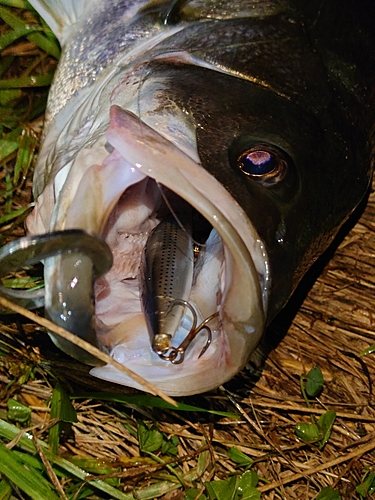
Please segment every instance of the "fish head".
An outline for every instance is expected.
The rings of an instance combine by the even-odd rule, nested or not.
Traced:
[[[177,102],[166,111],[164,105],[165,93],[160,91],[160,89],[141,119],[129,108],[133,106],[119,86],[113,93],[108,124],[104,134],[88,144],[73,157],[69,168],[63,167],[44,191],[29,223],[30,231],[35,221],[47,220],[48,202],[42,203],[51,188],[57,201],[50,217],[50,230],[83,229],[91,234],[101,235],[112,250],[114,264],[111,270],[95,284],[95,317],[93,322],[90,304],[93,292],[89,285],[92,274],[92,262],[83,255],[62,255],[45,260],[46,312],[51,320],[92,341],[92,330],[96,335],[95,343],[110,353],[112,357],[139,374],[170,395],[194,394],[212,389],[233,377],[247,362],[250,354],[256,347],[264,331],[269,280],[265,248],[246,213],[224,186],[202,164],[197,146],[197,124],[191,110]],[[193,236],[200,232],[202,224],[208,227],[197,263],[189,303],[195,310],[200,323],[212,317],[208,325],[212,333],[212,341],[204,354],[199,356],[208,339],[204,328],[187,348],[183,362],[177,365],[160,358],[153,350],[140,299],[140,259],[149,233],[159,222],[168,206],[163,199],[163,192],[168,201],[171,193],[186,201],[194,209]],[[110,365],[94,367],[91,372],[98,377],[140,388],[139,384],[122,375]],[[173,341],[178,345],[189,333],[191,320],[188,309]],[[56,339],[57,346],[81,360],[81,352]],[[224,164],[228,174],[232,173],[227,150]],[[189,78],[191,68],[187,66],[186,71]],[[212,151],[216,155],[216,141]]]
[[[65,125],[56,144],[58,150],[29,224],[30,232],[73,229],[81,229],[103,238],[111,249],[114,263],[111,270],[93,285],[90,258],[61,255],[45,260],[46,312],[52,320],[84,338],[91,338],[93,330],[97,344],[114,358],[170,395],[177,396],[199,393],[218,387],[242,369],[259,342],[266,325],[281,309],[310,265],[328,246],[340,226],[363,196],[369,177],[366,167],[358,167],[358,150],[367,142],[360,128],[358,132],[331,94],[318,57],[308,52],[313,61],[307,70],[304,52],[275,65],[275,47],[294,37],[277,38],[283,30],[273,29],[276,39],[266,57],[269,67],[258,68],[259,59],[243,58],[240,45],[223,40],[222,60],[215,60],[198,46],[193,55],[188,46],[191,38],[197,46],[197,37],[186,31],[177,51],[172,39],[166,48],[162,43],[152,56],[129,66],[118,65],[112,79],[77,109],[74,118]],[[203,330],[189,346],[182,363],[174,364],[159,357],[153,350],[140,299],[140,260],[148,236],[166,212],[174,214],[173,195],[188,203],[196,215],[193,229],[199,233],[201,225],[211,230],[202,243],[189,300],[201,322],[208,320],[213,340],[204,354],[199,356],[207,341]],[[143,388],[136,382],[107,365],[92,368],[93,375],[125,385]],[[173,340],[178,345],[188,335],[192,320],[187,309]],[[206,34],[199,38],[201,45],[215,35],[211,42],[219,41],[220,34],[216,26],[198,23],[198,31],[204,29]],[[236,36],[249,36],[253,33],[243,20],[236,20],[235,30]],[[254,50],[262,54],[262,40],[257,40]],[[66,346],[60,346],[74,356],[82,357]],[[95,313],[89,304],[95,296]],[[296,36],[296,51],[300,49],[300,39]],[[358,182],[352,190],[354,177]]]
[[[364,129],[356,122],[348,123],[345,110],[333,97],[321,68],[318,64],[312,70],[319,82],[319,91],[315,89],[315,97],[296,95],[296,89],[286,89],[281,85],[277,88],[274,81],[253,81],[251,74],[230,74],[211,65],[185,59],[184,54],[158,56],[157,62],[147,64],[148,76],[143,80],[139,93],[142,108],[130,107],[126,89],[119,84],[112,101],[122,109],[131,108],[151,129],[156,130],[193,159],[222,186],[231,197],[230,203],[240,211],[233,218],[233,226],[246,216],[255,231],[254,240],[260,242],[261,251],[258,256],[248,243],[260,281],[266,323],[270,322],[281,310],[306,272],[331,243],[339,229],[360,201],[368,186],[371,171],[368,160],[369,150]],[[218,208],[224,202],[224,197],[213,187],[208,197]],[[109,139],[116,130],[115,122],[111,122],[107,135]],[[244,232],[239,228],[239,233],[244,238]]]

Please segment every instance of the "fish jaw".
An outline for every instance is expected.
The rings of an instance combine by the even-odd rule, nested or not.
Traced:
[[[263,285],[267,280],[259,277],[267,266],[262,244],[246,215],[221,184],[212,177],[199,163],[130,112],[114,104],[111,108],[110,124],[105,139],[112,150],[99,165],[88,165],[78,175],[72,167],[58,196],[51,229],[79,228],[102,236],[112,249],[115,264],[113,269],[95,284],[95,320],[88,314],[86,319],[80,315],[78,326],[74,324],[75,312],[69,315],[69,323],[61,321],[62,314],[56,311],[56,297],[63,296],[65,304],[72,304],[69,287],[76,273],[69,256],[46,260],[46,313],[57,323],[98,345],[115,359],[151,382],[166,393],[175,396],[194,394],[214,389],[234,376],[246,363],[251,353],[256,347],[264,330],[266,302]],[[207,219],[214,229],[207,245],[209,251],[191,293],[189,300],[197,309],[200,322],[218,312],[218,316],[209,325],[213,334],[213,341],[203,356],[198,357],[207,339],[203,331],[188,348],[184,361],[179,366],[163,360],[152,350],[149,334],[141,307],[138,272],[140,256],[148,234],[159,222],[154,212],[160,196],[159,183],[183,198]],[[93,368],[91,373],[99,378],[142,389],[138,384],[109,365]],[[181,338],[189,332],[190,318],[186,314],[185,323],[175,335]],[[92,288],[86,279],[86,299],[82,299],[89,311]],[[79,360],[82,354],[61,347]],[[126,239],[127,246],[131,242],[132,249],[124,250],[122,245]],[[69,176],[79,175],[78,182],[73,182]],[[55,277],[66,276],[65,283]],[[93,329],[97,337],[92,340]]]

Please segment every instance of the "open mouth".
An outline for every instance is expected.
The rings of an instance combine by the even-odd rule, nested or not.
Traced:
[[[81,228],[92,234],[100,234],[111,248],[114,264],[109,272],[92,285],[92,262],[66,254],[45,260],[46,307],[47,315],[57,323],[85,338],[90,338],[115,359],[154,384],[166,393],[175,396],[193,394],[213,389],[228,380],[244,366],[260,339],[264,328],[268,280],[267,259],[262,242],[241,208],[223,187],[195,160],[131,113],[112,105],[110,124],[105,137],[95,147],[101,147],[100,164],[92,164],[93,152],[86,156],[86,167],[81,168],[78,181],[73,166],[62,184],[52,218],[53,230]],[[141,264],[142,254],[147,257],[150,234],[162,233],[162,221],[172,220],[177,236],[187,233],[186,217],[187,212],[192,229],[185,247],[180,251],[182,263],[191,265],[191,273],[182,278],[183,297],[175,294],[172,298],[179,301],[165,314],[178,317],[167,342],[173,350],[184,344],[183,361],[177,362],[155,349],[155,332],[147,315],[147,304],[155,299],[153,292],[145,297],[144,286],[151,264],[144,270]],[[93,367],[92,374],[101,378],[137,388],[141,387],[111,366]],[[168,265],[156,271],[163,277],[172,268]],[[81,354],[60,346],[79,359]],[[95,295],[95,311],[90,306]],[[197,253],[192,259],[193,245]]]

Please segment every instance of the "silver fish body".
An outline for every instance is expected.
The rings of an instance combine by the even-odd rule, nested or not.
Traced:
[[[243,367],[258,344],[266,324],[279,312],[310,265],[327,247],[367,190],[373,166],[374,138],[374,58],[373,1],[363,0],[360,8],[351,0],[312,1],[274,0],[187,0],[183,2],[154,2],[146,0],[30,0],[60,39],[63,53],[50,94],[43,144],[34,179],[35,210],[27,222],[31,234],[78,229],[102,237],[110,248],[115,262],[111,270],[91,287],[92,278],[82,279],[82,291],[73,298],[71,284],[92,268],[91,257],[81,259],[79,276],[73,260],[64,254],[45,259],[46,312],[54,321],[89,339],[94,333],[98,344],[117,359],[171,395],[192,394],[212,389],[227,381]],[[188,300],[195,308],[200,322],[212,317],[212,343],[203,356],[199,356],[205,341],[199,334],[192,342],[182,364],[174,365],[161,359],[152,348],[139,290],[139,265],[149,235],[166,215],[158,184],[185,200],[208,224],[205,247],[190,288],[190,273],[183,279],[190,289]],[[111,367],[94,367],[93,375],[127,385],[140,386]],[[77,310],[90,309],[94,297],[96,314],[78,318]],[[181,323],[189,319],[185,310]]]

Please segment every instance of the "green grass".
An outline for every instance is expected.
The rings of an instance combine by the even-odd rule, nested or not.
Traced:
[[[30,189],[33,164],[39,141],[41,128],[41,117],[45,109],[48,91],[60,53],[58,42],[49,29],[39,18],[28,2],[0,0],[0,48],[1,52],[0,69],[0,190],[0,229],[7,225],[7,232],[2,231],[0,243],[4,243],[5,238],[22,223],[25,217],[30,210],[31,202]],[[9,223],[15,224],[9,228]]]

